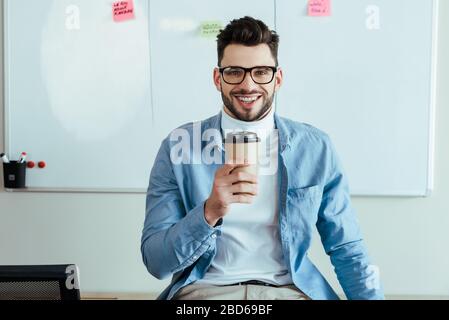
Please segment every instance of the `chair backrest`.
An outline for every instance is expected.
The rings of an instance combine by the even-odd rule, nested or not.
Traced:
[[[79,274],[77,266],[72,264],[64,265],[42,265],[0,266],[0,300],[80,300],[79,279]]]

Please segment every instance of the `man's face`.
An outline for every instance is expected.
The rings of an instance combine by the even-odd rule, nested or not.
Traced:
[[[282,84],[282,70],[278,69],[273,79],[273,81],[267,84],[259,84],[254,82],[249,72],[245,76],[243,83],[233,85],[225,82],[217,67],[214,71],[214,80],[217,90],[221,92],[226,112],[234,118],[248,122],[255,121],[263,118],[271,109],[275,94]],[[246,46],[238,44],[232,44],[227,46],[224,52],[224,56],[221,62],[221,67],[237,66],[247,68],[259,66],[267,66],[274,67],[276,64],[268,45],[262,44],[255,46]]]

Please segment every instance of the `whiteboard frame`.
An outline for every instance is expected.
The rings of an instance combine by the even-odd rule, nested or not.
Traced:
[[[432,61],[431,70],[431,99],[430,103],[429,126],[429,138],[428,161],[428,177],[426,195],[424,196],[430,196],[434,188],[434,164],[436,125],[435,126],[436,118],[437,84],[438,57],[439,23],[439,0],[433,0],[432,35],[432,48],[431,57]]]
[[[350,193],[351,197],[364,197],[368,198],[381,197],[391,198],[396,197],[402,198],[421,197],[429,197],[434,189],[434,170],[435,146],[436,112],[437,90],[438,45],[439,17],[439,8],[440,0],[431,0],[432,4],[431,48],[430,65],[430,80],[429,87],[430,91],[429,108],[428,138],[427,155],[427,179],[425,190],[421,191],[416,190],[412,191],[403,190],[392,193],[385,193],[379,192],[375,194],[365,191],[352,192],[350,187]],[[276,5],[279,0],[275,0],[275,26],[277,31],[277,25],[276,20],[277,16],[276,11],[277,5]]]
[[[432,15],[431,66],[430,99],[429,104],[429,137],[427,167],[427,187],[424,194],[415,194],[405,191],[394,194],[379,194],[373,195],[361,193],[353,194],[351,196],[360,197],[426,197],[430,196],[434,188],[434,164],[435,142],[436,101],[437,95],[437,77],[438,53],[439,0],[432,0],[433,13]],[[9,103],[10,99],[9,94],[10,85],[9,80],[10,69],[9,60],[10,55],[9,48],[9,33],[8,4],[10,0],[4,0],[2,4],[3,14],[3,67],[4,72],[3,77],[3,83],[4,95],[3,100],[4,110],[4,119],[3,123],[4,131],[4,142],[5,150],[8,151],[11,144],[9,134],[10,122]],[[147,189],[101,189],[91,188],[87,189],[83,188],[38,188],[10,189],[4,188],[8,192],[44,192],[67,193],[120,193],[143,194],[147,192]],[[274,1],[275,27],[276,29],[276,4],[277,0]],[[151,64],[151,56],[150,58],[150,66]]]

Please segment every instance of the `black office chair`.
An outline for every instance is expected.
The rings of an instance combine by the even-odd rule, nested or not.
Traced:
[[[0,266],[0,300],[80,300],[79,281],[79,274],[76,265],[35,265],[33,266]]]

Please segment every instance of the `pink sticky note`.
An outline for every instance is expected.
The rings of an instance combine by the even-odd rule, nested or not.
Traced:
[[[318,16],[330,16],[331,14],[331,0],[309,0],[308,7],[308,15],[317,17]]]
[[[113,17],[115,22],[121,22],[127,20],[134,19],[134,5],[133,0],[123,0],[125,1],[121,1],[115,2],[113,4]]]

